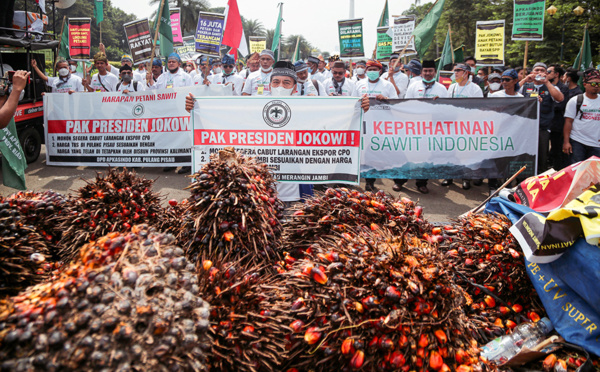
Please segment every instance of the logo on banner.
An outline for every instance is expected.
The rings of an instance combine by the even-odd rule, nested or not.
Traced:
[[[274,100],[266,104],[263,110],[263,118],[266,124],[274,128],[279,128],[283,127],[290,121],[291,117],[291,110],[289,106],[284,102],[279,100]]]
[[[145,110],[143,104],[138,104],[134,106],[132,110],[132,114],[137,117],[138,117],[144,114]]]

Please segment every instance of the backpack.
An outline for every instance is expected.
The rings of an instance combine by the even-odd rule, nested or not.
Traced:
[[[576,117],[578,113],[579,114],[579,118],[577,119],[581,120],[583,113],[584,112],[580,111],[581,107],[583,103],[584,97],[584,93],[582,93],[577,95],[576,108]]]
[[[316,79],[311,79],[314,86],[318,94],[319,95],[320,95],[318,83]]]
[[[133,81],[133,87],[135,92],[137,92],[138,81]],[[121,82],[120,80],[116,87],[117,92],[121,84]]]

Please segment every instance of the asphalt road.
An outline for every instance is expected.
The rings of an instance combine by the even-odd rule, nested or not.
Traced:
[[[488,184],[473,187],[466,191],[461,188],[461,181],[457,179],[451,187],[440,187],[441,180],[430,180],[428,185],[430,192],[425,195],[417,191],[414,181],[408,181],[399,193],[392,190],[393,180],[377,180],[375,185],[394,196],[404,196],[418,202],[424,209],[425,218],[431,222],[444,222],[449,221],[477,206],[488,197]],[[45,146],[42,146],[42,151],[38,160],[34,163],[30,164],[26,170],[26,184],[29,190],[39,191],[52,190],[64,194],[74,194],[76,190],[85,184],[84,179],[94,179],[97,173],[106,171],[106,167],[78,167],[46,166]],[[181,200],[189,196],[189,192],[183,189],[190,184],[190,178],[177,174],[173,171],[165,172],[160,168],[136,168],[137,173],[147,178],[155,180],[154,190],[163,195],[165,204],[169,199]],[[7,196],[17,191],[0,184],[0,195]],[[364,180],[360,185],[364,187]]]

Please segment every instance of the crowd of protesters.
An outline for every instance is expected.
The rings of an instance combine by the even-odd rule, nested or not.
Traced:
[[[556,64],[535,63],[531,69],[503,67],[478,67],[475,57],[467,57],[463,62],[442,67],[453,72],[451,85],[446,86],[437,81],[439,67],[435,61],[413,59],[404,64],[397,54],[393,54],[386,65],[376,60],[350,62],[341,60],[335,56],[326,61],[321,57],[310,56],[306,60],[288,64],[286,68],[293,71],[293,83],[272,85],[274,54],[270,49],[248,56],[245,66],[227,54],[221,59],[201,56],[194,60],[182,61],[178,54],[173,53],[163,60],[156,58],[152,61],[150,71],[143,62],[134,68],[130,55],[122,55],[120,69],[110,66],[101,44],[100,51],[94,57],[94,66],[98,72],[84,77],[76,73],[77,63],[60,59],[55,65],[57,77],[48,77],[32,62],[34,70],[46,83],[52,92],[68,93],[83,92],[134,92],[146,90],[216,84],[229,87],[235,96],[349,96],[374,98],[379,100],[396,99],[474,98],[497,97],[536,97],[540,103],[538,142],[538,174],[550,168],[559,169],[592,156],[600,156],[600,74],[596,68],[582,72]],[[415,180],[418,191],[428,194],[427,179]],[[480,186],[483,181],[462,179],[462,189],[469,189],[472,183]],[[399,192],[407,180],[395,178],[393,189]],[[491,192],[498,187],[499,180],[492,179],[487,181]],[[375,179],[366,179],[366,190],[375,190]],[[446,179],[440,185],[451,186],[454,180]],[[188,173],[190,169],[184,166],[178,173]]]

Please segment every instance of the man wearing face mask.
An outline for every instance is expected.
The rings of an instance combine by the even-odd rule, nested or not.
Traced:
[[[322,83],[325,79],[325,77],[319,72],[318,68],[320,60],[317,57],[309,56],[307,60],[308,70],[310,75],[310,79],[316,80]]]
[[[317,96],[321,95],[320,92],[323,92],[323,95],[326,95],[324,91],[325,89],[319,86],[319,82],[315,80],[309,79],[308,68],[307,64],[302,61],[297,61],[294,65],[297,77],[296,91],[293,95],[302,96]]]
[[[230,86],[235,96],[240,96],[242,92],[242,88],[244,84],[244,80],[236,74],[234,73],[235,69],[235,61],[233,57],[229,55],[225,55],[222,60],[222,65],[224,70],[219,81],[214,75],[212,79],[213,84],[222,84],[228,86]]]
[[[260,54],[260,69],[257,71],[250,74],[246,80],[242,91],[242,95],[247,96],[266,96],[270,95],[270,81],[273,68],[274,58],[274,54],[271,50],[265,49]]]
[[[395,53],[390,56],[389,68],[394,70],[394,73],[392,74],[388,71],[382,74],[381,78],[387,80],[393,85],[397,92],[398,98],[404,98],[407,89],[409,84],[409,80],[408,76],[401,71],[402,64],[399,60],[399,55]]]
[[[284,61],[280,61],[274,64],[270,78],[270,95],[274,97],[290,97],[297,88],[296,86],[297,76],[293,66],[290,62]],[[279,199],[285,203],[288,208],[293,202],[298,201],[305,195],[312,195],[312,185],[301,185],[293,183],[277,183],[277,187]],[[189,112],[193,109],[196,102],[191,92],[186,98],[186,104],[185,108]],[[366,112],[369,108],[369,101],[367,97],[361,98],[361,107]]]
[[[501,79],[502,79],[501,75],[495,72],[493,73],[492,73],[487,76],[488,86],[488,96],[501,90],[502,88]]]
[[[70,71],[68,62],[62,59],[57,62],[55,68],[58,74],[58,77],[50,78],[45,75],[39,68],[35,59],[32,59],[31,64],[38,76],[45,81],[47,86],[51,87],[53,93],[65,93],[84,92],[85,89],[80,78],[72,74]]]
[[[448,94],[450,98],[483,98],[483,94],[479,86],[469,81],[471,69],[469,65],[463,63],[455,65],[454,70],[453,79],[456,83],[451,84],[448,90]],[[464,179],[462,181],[462,188],[465,190],[471,189],[470,180]],[[444,179],[441,184],[443,186],[449,186],[453,184],[453,179]]]
[[[222,77],[222,71],[223,73],[221,59],[217,58],[211,62],[211,69],[212,67],[211,74],[211,78],[214,77],[218,79]]]
[[[352,81],[355,83],[361,80],[366,79],[366,61],[361,60],[356,62],[356,65],[353,72]]]
[[[77,72],[78,62],[69,58],[68,57],[67,61],[69,64],[69,68],[72,76],[76,76],[80,78],[81,79],[83,79],[83,73],[81,72]]]
[[[354,89],[354,83],[350,79],[345,77],[345,66],[344,62],[340,61],[335,61],[332,66],[332,78],[328,78],[324,83],[325,92],[329,96],[352,96]]]
[[[317,58],[319,59],[318,66],[318,73],[323,77],[321,81],[322,82],[331,77],[331,72],[324,67],[326,67],[326,63],[321,55]]]
[[[422,81],[421,72],[422,74],[422,65],[419,60],[415,59],[412,59],[405,67],[405,71],[408,78],[409,78],[409,82],[408,86]]]
[[[125,93],[142,91],[146,90],[143,84],[137,81],[133,80],[133,72],[131,66],[123,65],[120,69],[120,75],[121,81],[117,85],[115,90]]]
[[[116,86],[119,81],[116,76],[108,72],[107,67],[109,64],[106,55],[99,51],[94,57],[94,64],[98,72],[91,77],[83,80],[83,84],[86,89],[90,92],[112,92],[116,91]]]
[[[192,80],[190,76],[180,68],[181,60],[177,53],[171,53],[167,59],[167,71],[160,75],[155,84],[152,78],[149,82],[149,89],[167,89],[171,88],[192,86]]]

